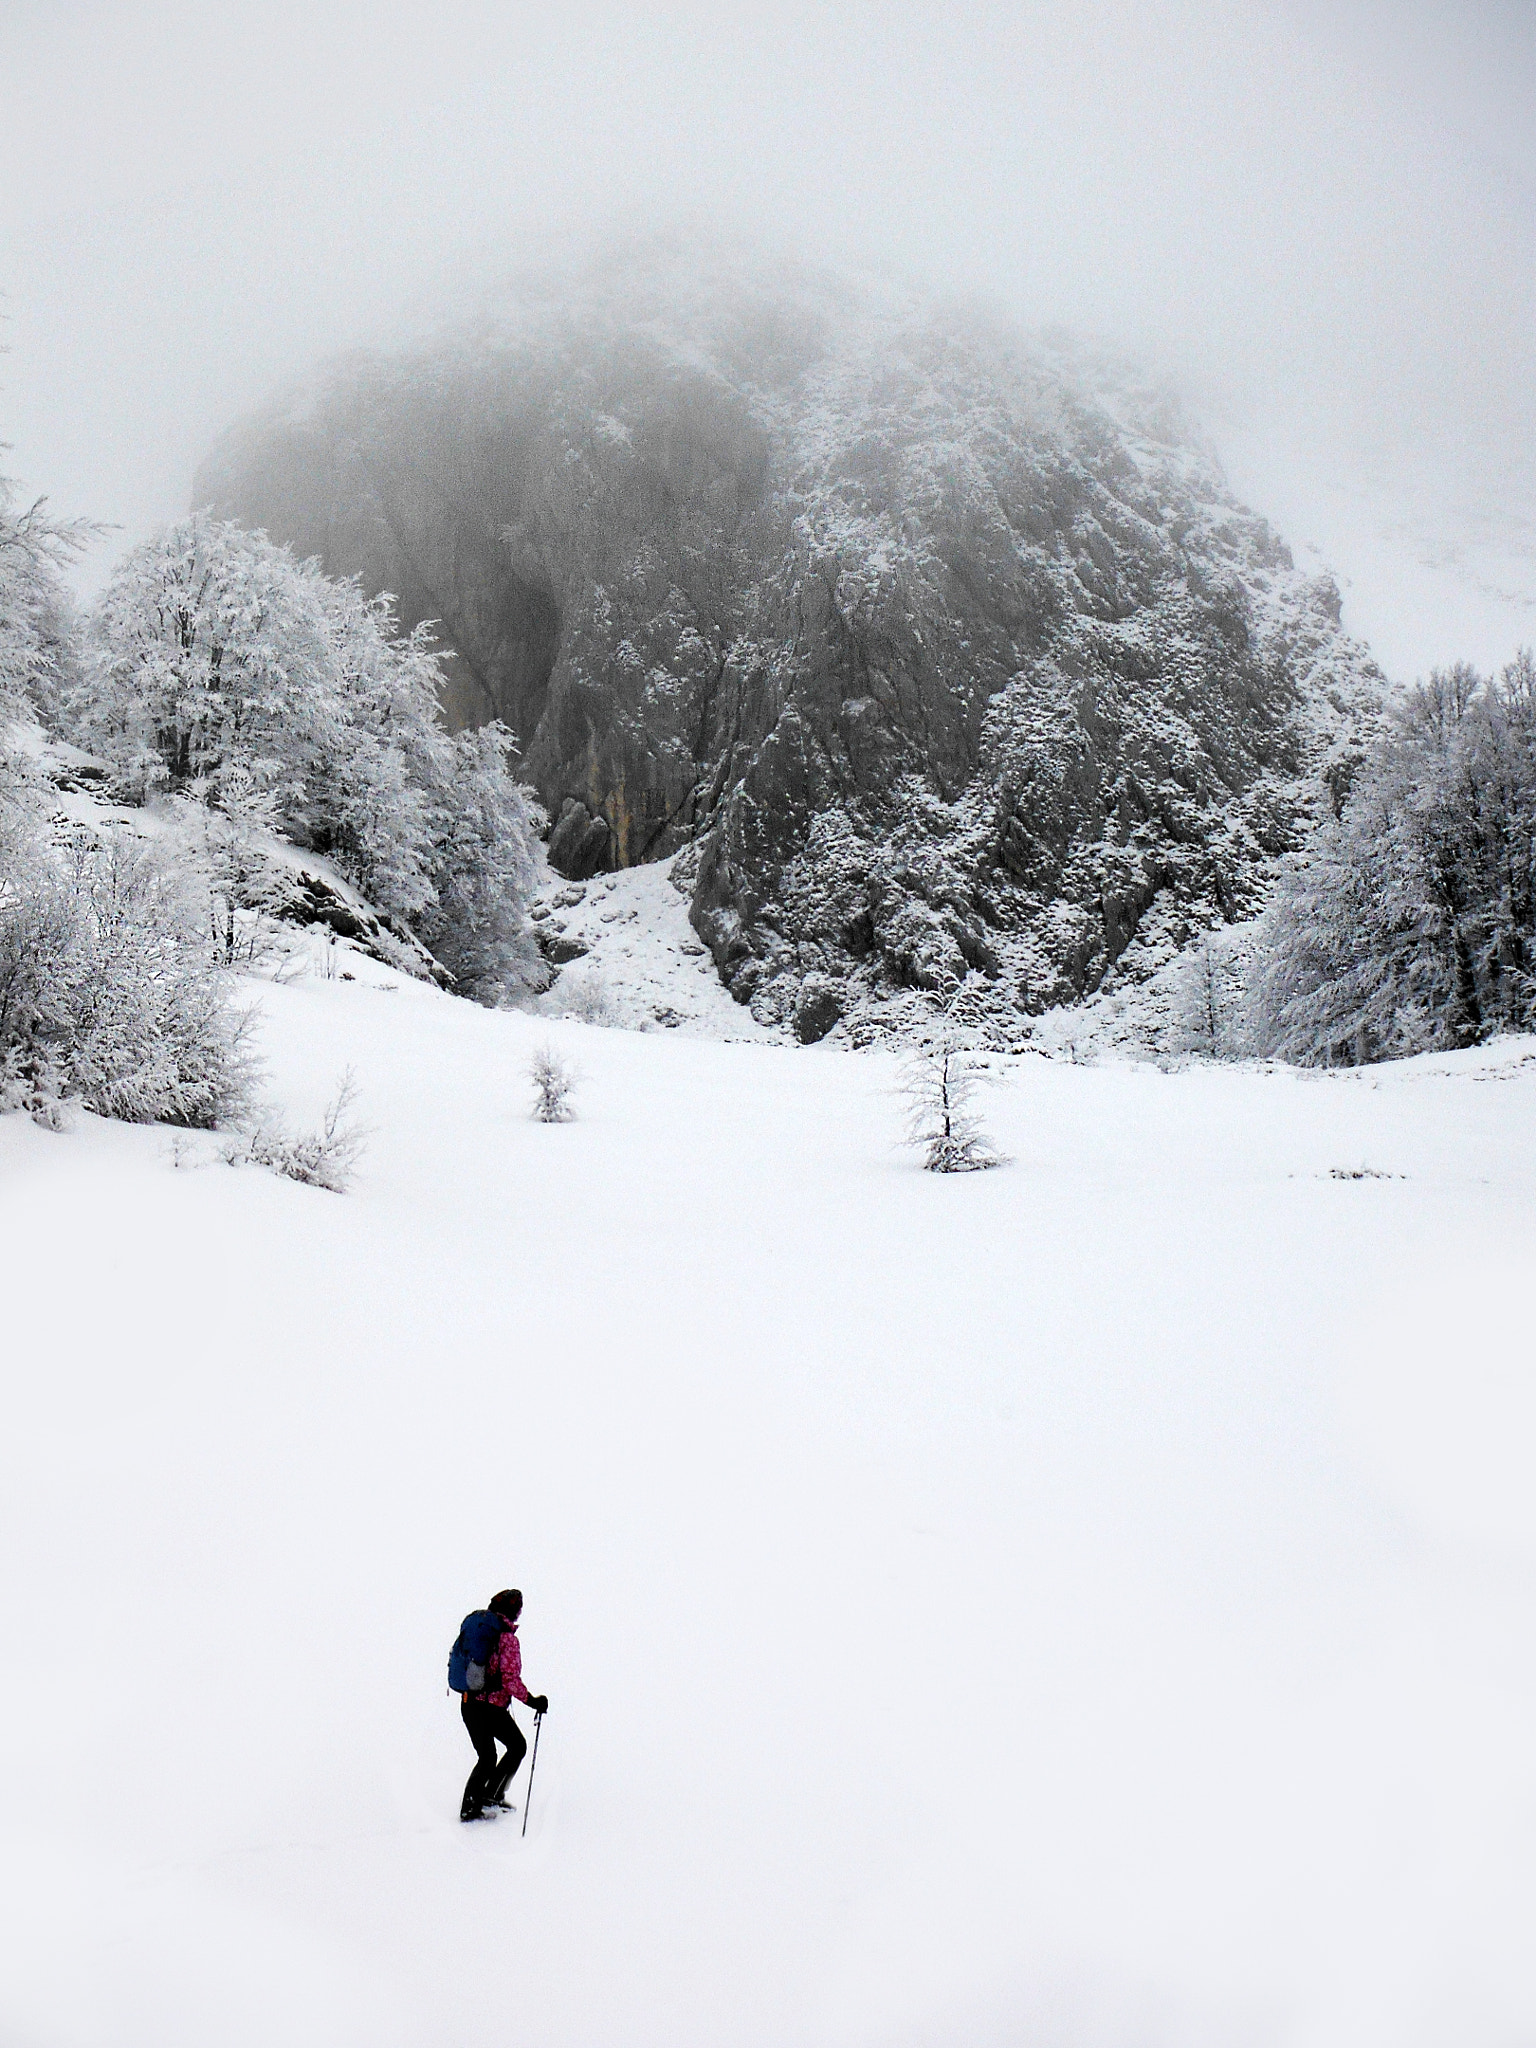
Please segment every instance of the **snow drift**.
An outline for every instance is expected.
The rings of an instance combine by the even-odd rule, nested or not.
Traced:
[[[218,1141],[84,1119],[66,1136],[0,1118],[7,1424],[0,1446],[4,2039],[20,2048],[498,2044],[886,2048],[1041,2041],[1083,2048],[1497,2048],[1536,2027],[1527,1949],[1536,1896],[1529,1286],[1536,1049],[1529,1041],[1356,1075],[1102,1068],[1023,1057],[990,1112],[1011,1166],[943,1180],[900,1149],[886,1058],[600,1029],[478,1008],[353,954],[355,978],[259,987],[269,1087],[308,1126],[350,1065],[373,1141],[348,1197],[211,1162]],[[456,1822],[470,1752],[442,1675],[459,1616],[509,1580],[526,1590],[525,1669],[551,1700],[528,1839]],[[574,1123],[534,1122],[528,1056],[545,1040],[583,1071]]]

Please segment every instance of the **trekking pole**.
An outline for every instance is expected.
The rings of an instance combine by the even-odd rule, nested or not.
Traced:
[[[526,1837],[529,1809],[531,1805],[531,1795],[534,1772],[536,1768],[539,1738],[542,1721],[542,1713],[535,1713],[535,1735],[531,1758],[528,1784],[524,1799],[524,1809],[521,1836]]]

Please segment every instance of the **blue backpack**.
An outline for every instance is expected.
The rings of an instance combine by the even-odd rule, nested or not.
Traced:
[[[448,1664],[449,1689],[470,1697],[484,1691],[488,1660],[508,1625],[500,1616],[486,1610],[477,1610],[465,1617],[458,1636],[451,1649]]]

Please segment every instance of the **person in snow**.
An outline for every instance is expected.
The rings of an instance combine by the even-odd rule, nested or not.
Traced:
[[[524,1600],[520,1590],[508,1589],[497,1593],[487,1605],[506,1624],[486,1666],[486,1683],[479,1695],[463,1695],[461,1714],[478,1760],[465,1786],[460,1819],[466,1821],[481,1819],[488,1807],[506,1807],[505,1793],[526,1752],[526,1740],[507,1709],[513,1696],[540,1715],[547,1711],[548,1697],[530,1695],[523,1681],[517,1626]],[[498,1761],[497,1741],[504,1745],[504,1753]]]

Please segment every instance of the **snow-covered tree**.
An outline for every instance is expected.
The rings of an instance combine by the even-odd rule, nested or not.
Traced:
[[[457,733],[449,738],[436,785],[429,791],[430,821],[429,875],[434,898],[418,923],[418,934],[456,978],[462,990],[491,1005],[512,997],[538,982],[542,966],[525,910],[537,880],[536,838],[540,814],[534,798],[515,781],[509,769],[516,745],[507,729],[497,724]]]
[[[1255,1037],[1261,1046],[1305,1063],[1359,1062],[1466,1044],[1536,1022],[1536,663],[1527,651],[1493,682],[1463,664],[1434,674],[1412,694],[1360,770],[1339,816],[1324,823],[1307,851],[1289,864],[1265,924],[1267,942],[1250,1009]]]
[[[533,1113],[535,1120],[547,1123],[570,1121],[575,1116],[569,1100],[578,1078],[573,1069],[546,1043],[536,1048],[530,1059],[528,1072],[535,1094]]]
[[[1234,1059],[1248,1050],[1245,1022],[1245,977],[1248,964],[1246,943],[1235,944],[1228,933],[1208,934],[1178,958],[1173,971],[1174,986],[1170,1030],[1165,1043],[1170,1051],[1210,1059]]]
[[[262,535],[199,515],[170,527],[124,556],[100,601],[91,624],[92,660],[76,697],[76,732],[145,792],[188,791],[216,804],[224,773],[237,766],[259,788],[274,790],[291,820],[303,817],[311,771],[322,748],[340,742],[340,714],[331,640],[318,577]]]
[[[200,1126],[216,1125],[241,1109],[251,1075],[243,1047],[244,1022],[214,961],[197,890],[147,846],[119,833],[100,843],[82,834],[60,847],[21,802],[0,799],[0,1109],[26,1108],[47,1121],[71,1098],[105,1116]]]
[[[203,803],[229,823],[209,835],[221,862],[226,944],[233,945],[233,910],[263,908],[254,891],[272,880],[270,868],[251,863],[253,819],[330,858],[388,917],[411,929],[453,973],[462,992],[492,1004],[522,992],[540,973],[525,910],[535,877],[536,806],[514,778],[511,737],[500,726],[449,736],[438,713],[445,656],[426,627],[401,635],[390,596],[365,597],[355,583],[334,581],[261,535],[200,514],[168,529],[126,556],[94,614],[86,672],[65,703],[70,735],[113,761],[129,786]]]
[[[904,1064],[899,1088],[908,1110],[906,1141],[924,1148],[926,1169],[940,1172],[973,1171],[1002,1163],[975,1106],[976,1094],[989,1078],[985,1057],[966,1044],[952,1028],[944,1028],[932,1042],[912,1050]]]
[[[13,721],[34,719],[70,675],[73,636],[70,602],[61,573],[94,531],[86,522],[60,522],[49,517],[43,499],[16,510],[14,485],[0,477],[0,753],[6,729]]]
[[[0,480],[0,1111],[25,1108],[44,1122],[57,1122],[71,1100],[108,1116],[199,1125],[215,1124],[242,1105],[249,1081],[241,1018],[214,961],[204,909],[207,899],[192,877],[139,841],[124,836],[56,838],[25,756],[8,743],[15,725],[57,722],[78,679],[71,608],[61,573],[94,531],[87,523],[53,521],[41,500],[17,511],[11,486]]]
[[[355,583],[317,578],[318,592],[326,616],[340,710],[339,729],[311,766],[307,843],[332,859],[381,909],[409,922],[418,918],[434,901],[432,862],[434,796],[450,771],[451,745],[438,717],[443,655],[426,625],[401,636],[389,594],[367,599]]]
[[[952,981],[943,988],[944,1007],[936,1025],[921,1007],[912,1008],[907,1024],[916,1033],[903,1062],[895,1090],[907,1108],[906,1142],[924,1148],[926,1169],[941,1172],[973,1171],[1001,1164],[1003,1157],[989,1136],[976,1106],[977,1095],[993,1078],[991,1056],[996,1050],[982,992],[966,982]]]

